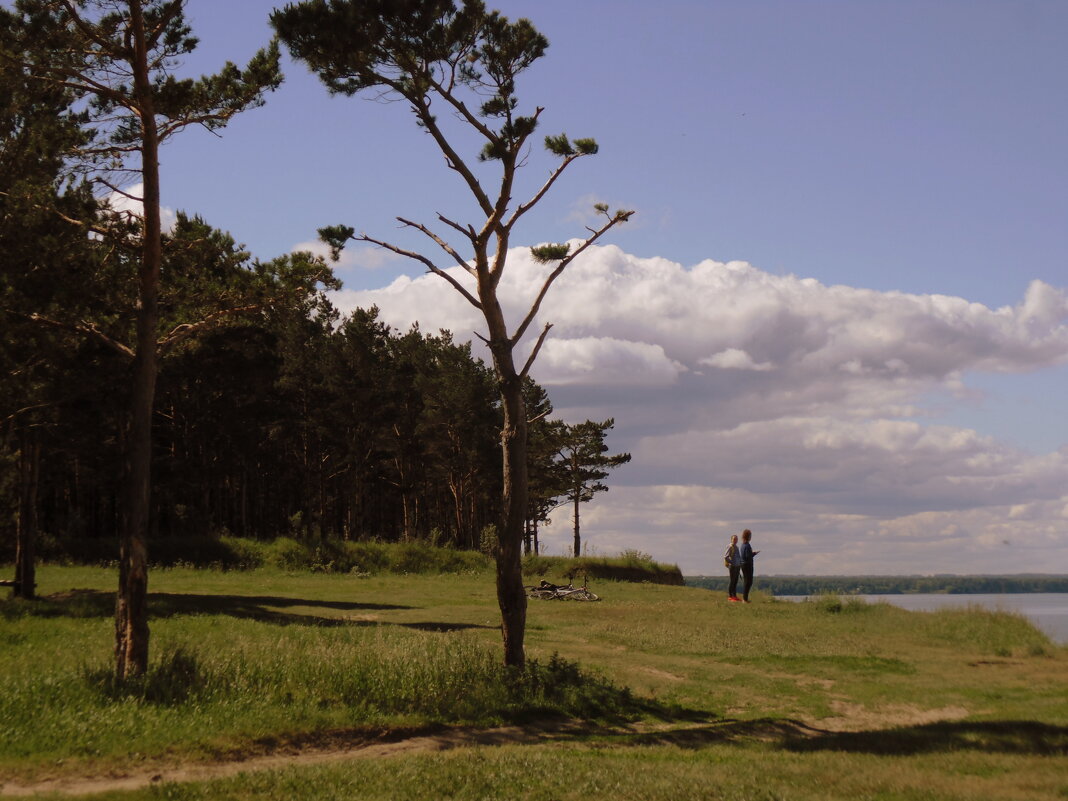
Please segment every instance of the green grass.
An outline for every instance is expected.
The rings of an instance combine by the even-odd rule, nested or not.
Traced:
[[[799,754],[757,742],[696,744],[684,747],[616,742],[541,746],[511,746],[372,760],[356,760],[340,765],[267,772],[201,784],[162,786],[132,794],[114,794],[109,798],[242,801],[257,799],[304,799],[314,801],[333,799],[451,799],[477,801],[502,799],[632,799],[644,801],[678,801],[683,798],[730,801],[826,801],[833,798],[854,801],[994,801],[998,799],[1021,801],[1061,797],[1068,785],[1059,766],[1041,757],[1019,757],[1011,754],[937,753],[906,757],[887,757],[872,753],[845,756],[831,752]]]
[[[216,755],[239,750],[265,738],[292,739],[339,729],[374,731],[389,727],[462,722],[486,725],[551,716],[618,717],[639,715],[649,704],[633,698],[629,691],[551,654],[530,660],[522,674],[503,668],[494,644],[473,632],[489,624],[423,616],[425,600],[414,597],[412,580],[405,599],[376,600],[382,589],[372,581],[265,573],[230,574],[229,589],[260,590],[259,594],[204,594],[185,590],[225,578],[216,573],[178,569],[156,573],[151,599],[154,659],[147,677],[131,686],[115,687],[110,674],[111,592],[90,588],[33,603],[12,602],[2,605],[4,638],[12,646],[0,654],[0,667],[7,678],[0,702],[0,765],[23,767],[60,760],[118,763],[133,749],[148,756],[187,752],[193,756]],[[83,568],[42,570],[42,585],[55,574],[76,576],[79,584],[100,584],[106,575]],[[340,588],[365,599],[341,600]],[[460,603],[451,612],[464,614]],[[290,594],[275,588],[287,584]]]
[[[1018,616],[974,610],[921,613],[830,598],[797,605],[757,595],[753,605],[727,604],[720,594],[685,587],[601,581],[591,585],[602,602],[530,601],[526,643],[533,666],[520,678],[500,667],[499,618],[491,574],[370,576],[271,569],[230,572],[177,568],[152,572],[150,590],[153,667],[135,687],[115,688],[109,678],[115,572],[106,568],[44,567],[39,572],[41,602],[0,602],[0,668],[6,680],[0,703],[0,777],[28,779],[266,752],[285,744],[319,743],[462,723],[484,726],[564,716],[595,721],[587,728],[532,745],[482,747],[288,770],[136,792],[130,798],[574,798],[610,793],[619,798],[891,798],[1068,798],[1062,765],[1068,744],[1068,654]]]

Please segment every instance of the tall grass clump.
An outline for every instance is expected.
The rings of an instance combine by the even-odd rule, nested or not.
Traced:
[[[176,752],[224,752],[242,749],[265,737],[276,741],[338,731],[460,723],[487,725],[551,717],[610,719],[637,717],[646,708],[627,689],[556,656],[544,661],[531,658],[521,671],[501,664],[498,648],[464,632],[439,633],[385,626],[282,626],[270,632],[254,621],[237,621],[223,628],[192,616],[174,622],[145,676],[120,684],[114,682],[110,660],[98,643],[107,625],[105,621],[62,642],[41,642],[37,660],[29,643],[22,643],[21,669],[5,677],[5,690],[0,696],[0,765],[30,758],[37,765],[64,758],[118,758],[135,752],[147,756]],[[66,647],[96,654],[86,666],[68,655],[52,658]]]
[[[180,704],[201,693],[213,680],[203,669],[194,651],[183,646],[169,648],[159,660],[152,664],[145,674],[133,677],[121,683],[117,681],[112,666],[92,668],[83,667],[80,674],[88,687],[110,701],[133,700],[147,703],[169,705]]]
[[[547,714],[598,716],[622,714],[631,702],[630,692],[583,670],[573,663],[555,657],[545,664],[533,659],[519,673],[500,664],[499,650],[462,633],[441,634],[377,628],[360,630],[334,629],[328,638],[313,630],[301,632],[295,641],[287,634],[285,647],[265,649],[261,646],[229,654],[204,663],[207,683],[217,686],[229,702],[288,706],[308,712],[333,709],[346,722],[380,721],[395,717],[423,719],[438,722],[494,722]]]
[[[854,614],[872,611],[873,607],[862,598],[847,596],[843,597],[836,594],[824,594],[807,598],[804,603],[809,604],[818,611],[830,614]]]
[[[677,586],[683,586],[685,582],[678,566],[656,562],[649,554],[632,549],[624,551],[616,557],[569,557],[538,555],[528,555],[523,560],[524,575],[542,577],[549,575],[562,577],[572,580],[585,577],[620,581],[643,582]]]

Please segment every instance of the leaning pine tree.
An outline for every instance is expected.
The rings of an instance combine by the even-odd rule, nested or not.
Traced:
[[[465,244],[458,248],[425,224],[398,217],[403,226],[418,231],[475,280],[472,289],[429,256],[337,225],[319,232],[337,253],[348,240],[372,243],[420,263],[446,281],[483,315],[503,407],[503,494],[496,555],[497,594],[501,611],[505,664],[523,666],[526,602],[521,573],[521,555],[527,504],[527,422],[522,386],[551,326],[545,325],[526,358],[517,364],[516,347],[534,321],[552,284],[573,260],[610,229],[630,218],[632,211],[610,212],[604,204],[595,207],[602,220],[576,248],[557,243],[533,248],[534,258],[552,267],[519,323],[510,330],[498,299],[498,287],[505,270],[510,239],[517,222],[540,201],[574,160],[597,153],[596,141],[558,135],[544,138],[546,148],[557,160],[546,181],[517,206],[512,203],[516,179],[543,108],[522,116],[516,94],[516,78],[544,54],[549,42],[524,18],[513,23],[496,11],[488,12],[481,0],[466,0],[460,9],[451,0],[307,0],[272,13],[272,24],[295,58],[306,62],[332,93],[394,97],[407,103],[419,126],[430,135],[485,217],[477,224],[462,224],[439,213],[437,219]],[[499,174],[491,186],[478,178],[471,162],[453,144],[473,134],[483,144],[477,160],[499,164]],[[438,109],[449,112],[445,121],[434,114]],[[458,130],[445,129],[451,120],[458,120]]]
[[[3,30],[1,58],[9,65],[18,65],[32,80],[70,92],[81,104],[88,141],[68,156],[102,192],[123,196],[144,210],[139,215],[103,214],[84,220],[69,219],[118,251],[134,254],[136,299],[131,345],[106,334],[92,322],[35,319],[96,338],[130,362],[129,406],[123,431],[124,469],[120,521],[120,575],[116,611],[116,673],[119,680],[146,672],[148,659],[147,554],[151,485],[152,419],[160,352],[214,322],[226,313],[169,331],[162,330],[159,304],[163,250],[160,197],[159,147],[190,124],[213,130],[223,127],[233,115],[263,102],[263,94],[281,83],[277,44],[260,51],[243,70],[228,62],[217,75],[181,80],[171,74],[177,59],[193,50],[197,43],[184,19],[184,0],[16,0],[13,10],[0,9]],[[139,191],[127,188],[136,181]]]

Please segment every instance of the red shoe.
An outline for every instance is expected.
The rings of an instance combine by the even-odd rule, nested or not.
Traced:
[[[734,596],[729,596],[728,599],[729,602],[740,602],[740,599]]]

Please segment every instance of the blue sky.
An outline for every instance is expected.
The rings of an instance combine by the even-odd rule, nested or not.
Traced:
[[[765,538],[765,572],[959,572],[1004,570],[1005,540],[1020,557],[1017,569],[1068,571],[1068,425],[1061,409],[1068,385],[1068,92],[1068,3],[1023,0],[634,2],[507,2],[494,4],[510,17],[528,16],[552,44],[518,88],[522,101],[543,106],[542,130],[597,138],[601,154],[578,161],[517,234],[521,245],[582,235],[582,211],[596,199],[639,212],[583,270],[586,280],[567,289],[590,308],[622,281],[637,292],[614,295],[620,314],[567,317],[568,302],[557,295],[559,339],[537,373],[565,415],[617,418],[616,447],[636,453],[613,490],[592,506],[583,528],[601,553],[634,546],[680,562],[687,572],[714,571],[718,540],[748,524]],[[174,140],[163,152],[165,204],[201,214],[266,259],[311,242],[318,226],[341,221],[384,238],[399,236],[394,216],[474,218],[462,187],[401,105],[331,97],[301,65],[287,65],[287,82],[259,109],[238,117],[220,137],[197,131]],[[448,316],[414,266],[357,248],[340,271],[348,289],[341,304],[377,302],[394,324],[448,325],[464,338],[478,325],[460,309]],[[188,15],[202,43],[183,71],[212,71],[225,59],[243,62],[268,39],[271,2],[188,0]],[[710,349],[704,356],[641,317],[698,314]],[[824,474],[808,460],[823,446],[828,460],[840,458],[847,441],[864,487],[833,471],[840,492],[801,479]],[[720,450],[671,469],[660,463],[673,435],[706,440]],[[761,445],[768,435],[804,444],[804,458],[775,475],[775,452]],[[708,298],[701,312],[667,301],[682,283],[693,280],[691,291]],[[530,187],[541,181],[552,163],[535,151],[526,172]],[[644,381],[613,385],[613,369],[634,376],[636,358]],[[960,496],[950,488],[990,480],[981,494]],[[767,453],[763,466],[739,462],[740,452]],[[791,336],[812,344],[808,351],[779,348]],[[653,424],[657,418],[681,421],[677,432]],[[732,479],[709,461],[735,465]]]

